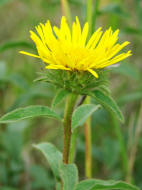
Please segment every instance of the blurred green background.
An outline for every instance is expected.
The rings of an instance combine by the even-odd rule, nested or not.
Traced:
[[[131,42],[129,47],[132,51],[133,55],[118,67],[111,68],[109,79],[113,97],[119,105],[125,116],[125,123],[121,124],[117,121],[103,109],[98,111],[92,116],[93,170],[93,178],[125,180],[135,184],[142,188],[142,140],[141,136],[142,126],[142,67],[141,63],[142,57],[142,0],[100,0],[96,21],[96,28],[101,26],[105,29],[110,26],[114,29],[120,28],[120,43],[127,40]],[[38,75],[37,72],[42,71],[43,65],[40,60],[19,54],[18,51],[23,50],[35,52],[35,48],[29,36],[29,31],[41,22],[43,23],[50,19],[53,25],[59,25],[60,19],[62,14],[61,9],[60,0],[0,0],[0,100],[0,115],[19,107],[30,105],[46,105],[50,106],[54,97],[56,92],[56,88],[46,83],[33,82]],[[34,119],[7,125],[1,125],[0,132],[0,190],[54,190],[55,182],[49,166],[40,153],[36,152],[32,146],[35,143],[48,141],[54,143],[61,151],[63,146],[63,130],[60,124],[52,119],[40,118]],[[79,169],[81,179],[84,179],[84,151],[85,153],[84,133],[83,126],[80,130],[77,142],[77,147],[76,162]],[[69,0],[69,5],[71,9],[72,18],[74,19],[76,15],[80,18],[82,25],[86,17],[86,0]],[[56,111],[63,116],[64,105],[64,101],[56,107]]]

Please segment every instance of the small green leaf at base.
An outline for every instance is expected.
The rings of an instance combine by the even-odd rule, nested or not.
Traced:
[[[66,164],[68,165],[64,164],[61,164],[60,167],[60,175],[63,182],[63,190],[75,190],[75,188],[78,182],[78,171],[76,166],[74,165],[76,164]]]
[[[35,106],[30,106],[23,108],[19,108],[6,114],[0,118],[0,123],[7,123],[19,121],[25,119],[36,117],[42,116],[46,116],[58,119],[59,120],[61,120],[61,118],[53,111],[48,107],[47,106],[33,105]]]
[[[93,97],[95,98],[98,103],[99,103],[106,109],[114,114],[114,116],[122,122],[124,122],[124,118],[119,108],[116,103],[113,99],[113,98],[108,95],[104,94],[103,92],[99,90],[95,90],[94,92],[93,90],[92,97]]]
[[[34,145],[35,148],[41,151],[47,160],[50,166],[55,177],[59,179],[60,177],[59,170],[59,166],[62,162],[62,156],[61,152],[57,150],[57,148],[53,145],[49,143],[41,143],[37,145]]]
[[[77,185],[75,190],[140,190],[139,188],[133,185],[120,181],[116,181],[110,180],[106,181],[102,180],[91,179],[89,180],[85,180],[81,182]]]
[[[72,131],[79,126],[83,125],[83,124],[90,115],[94,112],[100,108],[100,105],[89,104],[85,104],[80,106],[73,112],[72,119],[72,123],[71,125]]]

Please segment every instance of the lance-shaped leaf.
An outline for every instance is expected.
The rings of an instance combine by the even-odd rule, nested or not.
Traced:
[[[53,98],[52,108],[53,108],[63,100],[69,93],[69,92],[63,89],[61,90],[59,90],[56,95],[54,99]]]
[[[7,123],[19,121],[25,119],[37,117],[42,116],[46,116],[54,118],[61,120],[61,119],[57,113],[56,113],[48,107],[47,106],[33,105],[35,106],[30,106],[23,108],[19,108],[6,114],[0,118],[0,123]]]
[[[89,104],[85,104],[80,106],[73,112],[72,119],[72,123],[71,125],[72,131],[79,126],[83,125],[86,120],[90,115],[101,107],[100,105]]]
[[[76,166],[74,165],[76,164],[66,164],[68,165],[64,164],[61,164],[60,167],[60,175],[63,182],[63,190],[75,190],[75,188],[78,182],[78,171]]]
[[[113,99],[113,98],[108,95],[107,95],[101,91],[99,90],[95,90],[94,92],[93,90],[92,97],[93,97],[95,98],[97,102],[101,104],[103,107],[104,105],[104,108],[113,113],[117,118],[118,119],[122,122],[124,122],[124,118],[119,108],[116,103]]]
[[[62,162],[62,155],[60,151],[53,145],[49,143],[41,143],[37,145],[34,145],[35,148],[41,151],[47,160],[50,166],[55,177],[59,179],[60,177],[59,170],[59,166]]]
[[[30,49],[34,49],[35,50],[34,46],[31,44],[25,41],[15,41],[11,42],[7,42],[1,45],[0,46],[0,52],[6,51],[6,50],[20,47],[21,48],[25,47]],[[3,1],[9,1],[7,0],[2,0]],[[0,0],[0,5],[1,3],[1,2]]]
[[[135,186],[121,181],[115,181],[111,180],[107,181],[101,180],[91,179],[89,180],[85,180],[81,182],[77,185],[75,190],[101,190],[99,189],[104,190],[109,190],[111,189],[116,190],[114,189],[119,190],[117,189],[122,190],[138,190],[140,189]]]

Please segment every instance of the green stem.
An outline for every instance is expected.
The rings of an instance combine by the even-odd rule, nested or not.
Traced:
[[[68,2],[68,0],[61,0],[61,5],[62,13],[65,17],[66,16],[67,19],[70,27],[71,27],[72,23],[72,19],[70,9]]]
[[[70,154],[69,159],[69,163],[73,163],[75,158],[76,149],[77,139],[78,133],[78,129],[75,129],[75,130],[72,135],[71,140]],[[86,95],[84,95],[84,97],[83,95],[77,105],[77,107],[81,105],[82,105],[86,98]]]
[[[85,161],[86,159],[85,164],[85,173],[87,178],[91,178],[92,176],[92,155],[91,151],[92,151],[91,134],[91,118],[89,118],[87,122],[86,121],[84,128],[85,126],[85,158],[86,156]]]
[[[71,139],[70,153],[69,158],[69,163],[73,163],[74,161],[76,149],[76,144],[78,132],[77,128],[73,133]]]
[[[93,13],[92,17],[92,21],[91,32],[92,34],[94,32],[96,24],[96,22],[98,11],[100,0],[95,0],[95,4]]]
[[[119,123],[112,114],[113,126],[114,126],[116,135],[119,142],[121,155],[122,161],[122,165],[125,177],[126,175],[127,177],[128,171],[128,159],[127,152],[123,137]]]
[[[136,118],[134,119],[136,119],[135,123],[136,121],[135,126],[133,122],[134,127],[133,125],[132,127],[132,130],[129,138],[130,138],[132,139],[128,139],[129,145],[129,152],[128,169],[128,175],[126,177],[126,181],[129,183],[133,183],[134,179],[133,178],[133,174],[134,166],[136,158],[138,148],[138,144],[141,137],[141,135],[142,127],[141,129],[142,123],[142,102],[141,102],[138,112],[138,116],[136,113]],[[135,127],[135,134],[133,128]]]
[[[85,174],[87,178],[91,178],[92,176],[92,150],[91,133],[91,118],[89,118],[86,122],[84,126],[85,128],[85,146],[86,144],[85,153]],[[93,32],[95,28],[96,21],[98,9],[99,4],[99,0],[95,0],[95,5],[93,15],[92,12],[93,2],[92,0],[88,0],[87,3],[87,8],[86,19],[88,22],[90,28],[88,37],[90,37]],[[90,103],[90,98],[88,97],[86,101],[86,103]]]
[[[92,28],[92,8],[93,4],[92,0],[88,0],[87,3],[86,17],[86,19],[88,23],[90,28],[89,31],[88,37],[90,37],[92,30],[91,26]]]
[[[77,95],[75,94],[70,94],[68,98],[66,104],[64,118],[64,143],[63,158],[63,162],[66,164],[68,164],[69,160],[70,147],[71,135],[72,135],[71,132],[71,119],[75,104],[77,99]]]
[[[91,117],[89,117],[87,121],[86,121],[84,125],[85,135],[85,174],[87,178],[91,178],[92,176],[92,145],[91,138],[92,140],[91,133]],[[87,97],[86,101],[84,102],[86,103],[90,103],[90,97]]]

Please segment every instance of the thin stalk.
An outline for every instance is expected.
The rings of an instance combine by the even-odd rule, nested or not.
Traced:
[[[86,122],[84,126],[85,130],[85,175],[87,178],[91,178],[92,176],[92,151],[91,134],[91,116]],[[90,37],[93,32],[94,28],[91,28],[94,26],[95,28],[95,24],[94,22],[92,9],[93,5],[93,0],[88,0],[87,2],[86,19],[88,22],[90,29],[89,27],[89,32],[88,37]],[[98,6],[98,1],[96,0],[94,14],[96,15],[96,14]],[[90,103],[90,99],[88,96],[85,103]],[[96,17],[95,15],[95,20],[96,18]]]
[[[4,102],[4,89],[0,89],[0,115],[3,115],[5,113]],[[5,124],[1,124],[1,128],[0,131],[6,130],[5,129],[6,124],[5,126]]]
[[[134,165],[136,157],[138,146],[138,144],[142,130],[141,126],[142,126],[142,103],[141,103],[140,107],[139,114],[137,122],[137,126],[136,126],[134,138],[133,143],[131,147],[130,152],[128,163],[129,168],[127,178],[126,176],[126,181],[130,183],[131,181],[132,183],[132,178]]]
[[[77,95],[75,94],[70,94],[68,98],[66,104],[64,118],[64,142],[63,157],[63,162],[66,164],[70,163],[69,162],[70,145],[71,141],[71,119],[72,115],[75,105],[77,99]]]
[[[112,118],[113,124],[115,131],[115,133],[119,142],[120,147],[120,151],[122,160],[122,164],[124,175],[125,176],[127,176],[128,172],[128,157],[126,147],[123,136],[121,130],[121,128],[118,121],[116,120],[112,113]]]
[[[67,19],[70,27],[71,27],[72,23],[72,19],[70,9],[68,2],[68,0],[61,0],[61,5],[62,15],[66,16]]]
[[[73,133],[71,139],[70,153],[69,158],[69,162],[70,164],[74,162],[76,150],[76,144],[78,132],[78,129],[76,129]]]
[[[95,0],[94,11],[93,10],[92,20],[91,33],[93,33],[95,29],[97,16],[98,12],[98,11],[100,0]]]
[[[92,150],[91,135],[91,126],[90,121],[91,123],[91,118],[89,118],[87,122],[86,122],[84,126],[85,132],[85,161],[86,159],[85,164],[85,173],[87,178],[91,178],[92,176]]]
[[[88,0],[87,3],[86,17],[86,19],[88,23],[90,28],[89,27],[89,32],[88,37],[90,37],[92,30],[91,26],[92,28],[92,8],[93,4],[92,0]]]
[[[75,158],[76,149],[77,139],[78,133],[78,129],[75,129],[75,130],[72,135],[71,139],[70,152],[69,159],[69,163],[73,163]],[[82,96],[76,106],[76,107],[80,107],[78,106],[82,105],[86,98],[86,95],[85,95],[83,96]]]
[[[91,178],[92,176],[92,145],[91,138],[92,140],[91,133],[91,117],[89,117],[87,121],[86,121],[84,125],[85,139],[85,175],[87,178]],[[87,97],[86,101],[84,102],[86,103],[90,103],[90,97]]]

